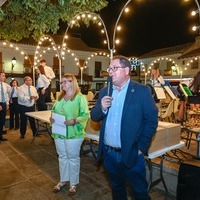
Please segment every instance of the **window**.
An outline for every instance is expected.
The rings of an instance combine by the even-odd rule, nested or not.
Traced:
[[[170,61],[168,62],[167,63],[167,70],[171,70],[172,62]]]
[[[98,61],[95,61],[95,78],[100,78],[101,77],[102,63]]]
[[[194,60],[191,64],[191,69],[198,69],[198,60]]]
[[[153,68],[159,68],[159,63],[154,63],[153,67],[154,66]]]
[[[53,57],[53,68],[55,69],[59,69],[59,61],[58,57]]]
[[[26,60],[24,57],[24,63],[23,64],[25,68],[31,68],[31,65],[35,64],[34,63],[34,56],[32,55],[28,55],[28,57]]]

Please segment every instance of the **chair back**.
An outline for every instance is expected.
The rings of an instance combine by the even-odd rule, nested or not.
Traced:
[[[171,101],[164,112],[159,112],[159,118],[164,119],[168,118],[168,121],[170,121],[170,118],[173,112],[173,108],[174,104],[173,106],[174,102],[172,101]]]
[[[177,98],[174,100],[173,112],[174,114],[178,112],[179,111],[178,107],[179,107],[180,100]]]

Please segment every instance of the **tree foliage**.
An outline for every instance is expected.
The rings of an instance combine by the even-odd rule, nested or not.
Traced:
[[[0,31],[1,39],[12,40],[18,41],[24,38],[28,38],[33,37],[36,41],[43,34],[51,33],[56,34],[59,28],[59,21],[67,22],[66,23],[73,19],[73,18],[77,13],[85,11],[96,12],[100,11],[102,8],[106,7],[108,2],[105,0],[7,0],[7,2],[1,7],[0,12]]]

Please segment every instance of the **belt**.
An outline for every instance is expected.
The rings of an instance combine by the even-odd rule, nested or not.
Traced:
[[[119,147],[114,147],[107,145],[105,145],[105,148],[108,150],[117,152],[121,152],[121,148]]]

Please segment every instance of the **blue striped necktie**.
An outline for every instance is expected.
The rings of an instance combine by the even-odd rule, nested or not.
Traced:
[[[31,98],[31,90],[29,85],[28,88],[28,94]],[[30,98],[29,102],[30,100],[30,103],[32,103],[32,99]]]
[[[28,86],[28,95],[31,96],[31,93],[30,86]]]
[[[1,97],[3,104],[5,102],[5,98],[4,94],[3,83],[1,81]]]
[[[14,93],[15,89],[13,86],[11,94],[11,98],[13,98]]]

